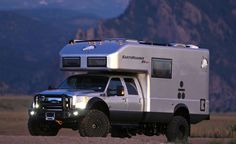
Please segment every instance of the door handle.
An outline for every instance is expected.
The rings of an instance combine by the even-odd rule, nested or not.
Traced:
[[[126,103],[127,98],[122,98],[122,101],[123,99]]]

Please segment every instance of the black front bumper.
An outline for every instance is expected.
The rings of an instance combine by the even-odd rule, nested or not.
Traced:
[[[81,110],[75,109],[67,110],[57,111],[38,109],[29,109],[28,112],[29,118],[37,119],[38,121],[42,122],[55,123],[61,126],[61,127],[70,128],[74,128],[76,124],[77,127],[79,123],[79,122],[84,116],[86,112],[85,111],[87,110]],[[54,114],[53,119],[47,119],[48,115],[49,114]],[[78,115],[75,115],[74,112],[78,112]]]

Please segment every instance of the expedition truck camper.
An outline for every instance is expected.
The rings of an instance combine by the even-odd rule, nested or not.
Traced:
[[[209,51],[205,49],[201,49],[194,45],[174,44],[158,45],[158,44],[141,41],[121,39],[108,39],[106,40],[75,40],[66,45],[60,52],[60,66],[62,71],[72,71],[78,73],[70,76],[56,88],[44,91],[36,94],[29,112],[28,128],[31,135],[57,135],[60,128],[70,128],[74,130],[78,130],[81,136],[92,137],[106,137],[109,132],[113,136],[123,137],[124,133],[128,136],[139,134],[144,134],[150,136],[162,134],[166,135],[168,141],[186,141],[190,133],[190,125],[209,119],[209,100],[208,96],[209,74]]]

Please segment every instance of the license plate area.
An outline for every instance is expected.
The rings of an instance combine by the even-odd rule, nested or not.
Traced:
[[[46,112],[45,114],[45,118],[47,121],[51,121],[55,120],[55,112]]]

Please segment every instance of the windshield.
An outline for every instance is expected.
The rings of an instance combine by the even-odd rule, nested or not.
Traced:
[[[75,75],[77,76],[72,76],[67,78],[62,84],[60,84],[58,88],[61,89],[76,89],[89,90],[93,90],[97,92],[103,92],[105,88],[109,78],[104,76],[97,76],[79,75]]]

